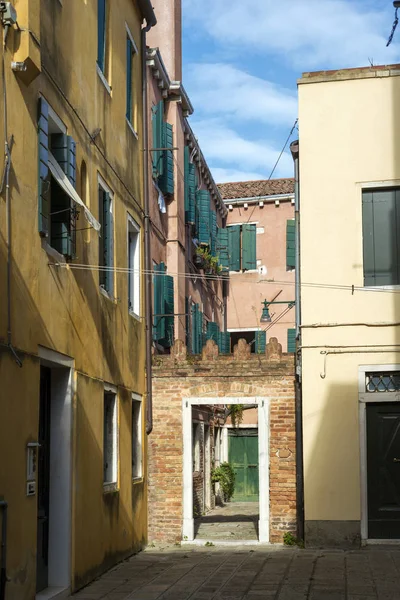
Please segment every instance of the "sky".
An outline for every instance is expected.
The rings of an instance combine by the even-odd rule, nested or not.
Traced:
[[[386,46],[394,19],[394,8],[391,0],[182,0],[183,18],[183,83],[195,110],[190,121],[216,183],[269,178],[274,166],[297,117],[297,79],[306,71],[338,69],[400,62],[400,23],[391,46]],[[293,177],[293,164],[288,145],[272,177]],[[298,138],[299,132],[296,127],[290,141]]]

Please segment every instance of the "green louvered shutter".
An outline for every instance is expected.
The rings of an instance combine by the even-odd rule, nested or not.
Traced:
[[[206,340],[208,340],[212,339],[218,346],[219,344],[219,332],[220,334],[219,326],[217,323],[208,321],[207,323],[206,336]]]
[[[287,227],[286,238],[287,242],[286,245],[286,264],[288,269],[295,268],[295,220],[287,220]]]
[[[203,342],[203,314],[199,308],[199,304],[194,304],[192,308],[192,354],[200,354],[202,350]]]
[[[173,141],[173,129],[172,125],[166,122],[162,122],[162,148],[169,148],[172,150],[162,150],[162,160],[163,164],[162,173],[159,178],[159,186],[162,192],[167,195],[173,195],[174,191],[174,170]]]
[[[198,353],[202,352],[203,345],[205,344],[205,336],[203,330],[203,325],[204,317],[203,312],[199,310],[197,314],[198,324],[197,328],[197,332],[198,340],[197,338]]]
[[[50,175],[48,165],[49,135],[48,128],[48,112],[49,108],[47,102],[40,97],[38,107],[38,156],[39,160],[38,197],[38,228],[41,235],[47,237],[49,230],[50,194]]]
[[[231,336],[230,332],[220,332],[219,335],[219,353],[222,354],[230,354],[231,342]]]
[[[184,151],[184,203],[185,217],[185,221],[188,222],[187,214],[188,216],[190,202],[189,197],[189,174],[190,154],[190,150],[188,146],[185,146]]]
[[[256,224],[242,224],[242,270],[252,270],[256,269]]]
[[[112,269],[113,263],[112,249],[113,239],[112,212],[111,214],[111,198],[108,192],[104,191],[103,214],[103,220],[102,229],[104,241],[104,245],[103,249],[104,253],[104,266],[110,267],[104,272],[104,286],[106,291],[111,294],[113,293],[113,273]]]
[[[75,242],[75,213],[76,207],[74,201],[55,183],[52,192],[52,198],[51,209],[52,213],[51,220],[51,245],[60,253],[71,258],[74,254]],[[53,134],[51,137],[51,147],[53,155],[73,186],[76,187],[76,144],[72,137],[64,134]]]
[[[215,257],[217,254],[217,217],[216,212],[211,210],[210,213],[210,250],[211,254]]]
[[[156,341],[164,339],[166,336],[166,325],[165,318],[156,315],[164,315],[164,296],[165,298],[164,287],[165,265],[162,261],[160,264],[154,266],[154,282],[153,286],[154,294],[154,303],[153,312],[154,316],[153,321],[153,337]]]
[[[127,36],[126,41],[126,117],[128,121],[132,124],[132,66],[133,54],[134,50],[132,42],[128,34]]]
[[[256,331],[255,334],[255,353],[258,354],[265,354],[266,344],[266,331]]]
[[[290,353],[294,353],[296,350],[296,331],[293,327],[293,329],[288,329],[287,332],[287,352]]]
[[[174,341],[174,281],[172,276],[164,275],[163,278],[163,291],[162,314],[169,315],[162,318],[165,322],[165,334],[163,339],[159,340],[160,345],[166,348],[171,347]]]
[[[190,334],[190,324],[191,322],[189,299],[188,297],[185,297],[185,339],[186,347],[189,349],[191,337]]]
[[[98,49],[97,62],[102,72],[104,73],[105,67],[105,60],[106,38],[106,0],[98,0],[98,16],[97,14],[98,22]]]
[[[153,177],[158,180],[158,179],[163,173],[163,152],[158,149],[163,147],[163,119],[164,107],[162,99],[158,104],[153,107],[152,112],[152,132],[153,148],[152,153]]]
[[[228,229],[224,228],[219,228],[218,226],[217,231],[217,242],[216,253],[219,259],[219,263],[223,268],[225,270],[229,270],[229,262],[228,239]]]
[[[241,265],[241,225],[234,225],[227,228],[228,234],[228,241],[229,263],[229,271],[240,271]]]
[[[186,214],[186,222],[189,223],[195,224],[196,220],[196,186],[197,188],[196,179],[196,171],[195,164],[189,162],[188,167],[188,206]]]
[[[204,190],[199,190],[196,194],[196,200],[198,208],[199,214],[198,241],[202,245],[210,245],[210,196],[208,191]]]

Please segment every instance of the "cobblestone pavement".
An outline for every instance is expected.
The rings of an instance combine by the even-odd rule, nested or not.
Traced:
[[[114,568],[92,584],[70,598],[78,600],[262,600],[393,600],[400,600],[400,548],[388,547],[372,547],[354,551],[314,550],[271,547],[239,547],[228,550],[222,547],[186,547],[152,548],[138,554]]]
[[[209,540],[258,540],[258,514],[259,506],[258,502],[231,502],[222,506],[218,506],[205,515],[195,520],[195,535],[196,539]]]

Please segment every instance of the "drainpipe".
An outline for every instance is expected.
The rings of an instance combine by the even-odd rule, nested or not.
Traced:
[[[296,369],[295,392],[295,410],[296,420],[295,424],[296,434],[296,502],[297,524],[297,536],[299,540],[304,540],[304,478],[303,455],[302,392],[302,377],[301,332],[301,294],[300,251],[300,202],[299,179],[299,141],[297,140],[291,143],[290,148],[294,162],[295,180],[295,253],[296,257],[295,268],[295,313],[296,335]]]
[[[153,13],[154,18],[146,21],[146,25],[141,31],[142,71],[142,93],[143,115],[143,139],[144,151],[143,162],[144,184],[144,235],[145,257],[145,311],[146,315],[145,319],[146,329],[146,432],[148,436],[152,432],[153,426],[152,391],[152,346],[153,342],[152,337],[152,279],[151,272],[152,268],[151,259],[150,226],[149,201],[149,187],[148,183],[149,171],[148,159],[149,161],[148,144],[147,77],[146,56],[146,33],[157,23]]]
[[[0,501],[0,508],[2,511],[2,519],[1,542],[1,552],[0,575],[0,600],[5,600],[5,589],[7,580],[6,571],[6,563],[7,541],[7,515],[8,503],[5,501]]]

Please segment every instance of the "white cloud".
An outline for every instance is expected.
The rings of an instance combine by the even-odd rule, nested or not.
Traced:
[[[269,52],[283,57],[286,62],[295,68],[301,70],[320,68],[339,68],[368,65],[369,57],[377,64],[396,62],[399,56],[399,45],[395,42],[387,49],[386,42],[391,27],[393,14],[390,6],[390,11],[378,10],[376,0],[351,1],[347,0],[235,0],[184,0],[184,17],[188,22],[195,21],[197,32],[199,26],[203,28],[203,34],[212,36],[217,43],[229,47],[236,47],[242,55],[249,49],[262,54]]]
[[[236,132],[217,119],[205,119],[193,123],[193,128],[206,159],[213,173],[217,173],[216,180],[222,175],[222,171],[218,173],[217,169],[225,169],[226,174],[227,170],[251,174],[251,178],[261,179],[268,178],[282,148],[276,148],[264,140],[255,140],[251,141],[242,137]],[[289,152],[284,152],[274,173],[273,177],[284,177],[293,175],[293,162]]]
[[[188,65],[185,82],[194,106],[199,108],[202,114],[223,114],[230,118],[234,117],[244,121],[254,120],[259,123],[288,124],[293,123],[297,113],[297,102],[296,93],[263,79],[247,73],[228,64],[220,63],[202,63]]]
[[[259,172],[255,172],[231,168],[215,167],[211,169],[213,177],[216,183],[224,183],[233,182],[250,181],[263,179],[267,178],[265,173]]]

